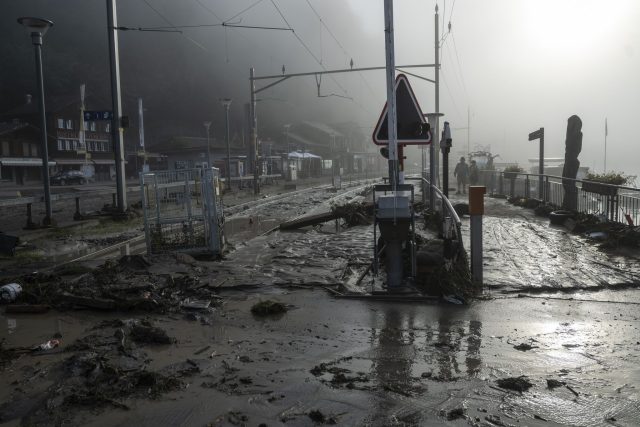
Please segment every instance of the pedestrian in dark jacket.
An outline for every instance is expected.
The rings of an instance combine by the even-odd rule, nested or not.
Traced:
[[[459,162],[456,166],[454,172],[454,176],[457,177],[457,194],[466,194],[466,186],[468,182],[469,176],[469,168],[465,161],[465,157],[461,157]]]
[[[478,168],[475,160],[471,160],[469,168],[469,184],[471,185],[475,185],[478,183],[479,175],[479,170]]]

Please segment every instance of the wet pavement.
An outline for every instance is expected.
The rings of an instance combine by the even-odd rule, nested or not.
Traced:
[[[501,293],[559,293],[592,292],[606,290],[620,290],[640,288],[640,253],[626,253],[600,250],[596,243],[583,236],[571,234],[563,226],[550,226],[547,218],[535,216],[533,210],[512,206],[502,199],[485,198],[485,215],[483,219],[484,269],[485,288],[490,294]],[[465,243],[468,249],[469,221],[467,217],[463,222],[463,232],[467,238]],[[452,202],[463,201],[458,196],[454,196]]]
[[[547,425],[631,426],[640,424],[639,362],[640,340],[638,306],[639,262],[637,256],[605,253],[586,240],[551,226],[528,210],[507,205],[504,200],[486,199],[485,234],[485,291],[483,297],[467,306],[436,304],[362,301],[338,298],[326,290],[361,270],[371,259],[373,243],[371,225],[336,230],[335,224],[295,231],[263,233],[265,228],[245,219],[243,233],[236,234],[235,250],[220,262],[198,262],[203,281],[209,279],[225,303],[209,312],[207,322],[194,321],[175,315],[75,312],[0,316],[0,335],[6,347],[27,346],[45,341],[58,331],[63,337],[63,350],[77,339],[91,334],[94,325],[104,320],[144,318],[177,339],[177,343],[154,345],[139,344],[133,348],[144,352],[146,370],[156,372],[181,362],[193,367],[180,374],[180,387],[154,397],[124,396],[118,402],[130,408],[73,406],[63,414],[46,399],[61,383],[60,366],[73,352],[23,356],[5,365],[0,390],[0,419],[17,426],[21,415],[33,414],[26,420],[38,424],[143,426],[318,425],[321,421],[338,425],[407,426],[419,425],[538,426]],[[323,192],[236,215],[267,220],[324,210],[334,194]],[[258,318],[250,312],[253,304],[270,298],[289,307],[285,314]],[[504,389],[497,380],[520,377],[529,381],[533,387],[521,392]],[[463,220],[463,231],[468,234],[468,218]],[[39,411],[29,411],[40,399]]]

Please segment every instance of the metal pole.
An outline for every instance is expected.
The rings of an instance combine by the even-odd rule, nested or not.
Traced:
[[[540,134],[541,132],[540,141],[540,147],[539,154],[540,158],[539,163],[539,174],[538,191],[540,200],[544,200],[543,176],[544,174],[544,128],[540,128]]]
[[[212,166],[211,162],[210,141],[210,128],[211,122],[207,121],[202,124],[205,126],[207,138],[207,168],[211,168]]]
[[[118,44],[116,0],[106,0],[108,25],[108,35],[110,59],[111,82],[112,104],[112,112],[113,116],[111,130],[112,138],[114,145],[114,154],[116,173],[117,207],[119,212],[124,213],[127,208],[127,203],[125,185],[124,151],[123,138],[123,132],[121,118],[122,110],[121,105],[120,78]]]
[[[231,171],[230,167],[231,165],[230,154],[231,156],[230,148],[229,125],[229,105],[225,103],[226,125],[226,137],[227,159],[227,186],[228,190],[231,190]]]
[[[604,148],[604,173],[606,173],[607,169],[607,140],[608,132],[607,119],[605,119],[605,129]]]
[[[435,191],[433,186],[437,185],[436,184],[436,159],[435,154],[437,151],[436,144],[437,146],[438,135],[432,132],[432,141],[430,145],[430,157],[429,180],[430,184],[429,189],[429,205],[430,209],[435,210]],[[435,129],[435,125],[438,117],[442,115],[441,113],[429,113],[426,114],[431,130]]]
[[[245,125],[242,127],[245,129],[246,135],[250,135],[250,116],[251,118],[250,109],[250,105],[248,102],[244,104],[244,113]],[[253,170],[254,166],[254,162],[253,147],[249,140],[247,144],[248,150],[248,171]],[[244,137],[243,140],[244,143]]]
[[[398,164],[397,141],[397,119],[396,106],[395,83],[395,67],[394,44],[393,4],[393,0],[384,0],[385,14],[385,39],[386,73],[387,92],[388,120],[389,174],[389,179],[394,191],[398,182]]]
[[[37,78],[37,82],[39,97],[39,109],[41,132],[41,155],[43,164],[42,168],[43,176],[45,207],[45,216],[42,222],[46,227],[52,224],[52,214],[49,171],[48,160],[48,149],[46,121],[46,116],[44,92],[43,76],[41,47],[42,45],[42,35],[39,33],[32,33],[32,41],[35,47],[35,57]]]
[[[470,152],[470,108],[468,105],[467,130],[467,160],[471,160],[469,156]]]
[[[435,86],[435,113],[439,113],[439,71],[440,67],[439,50],[440,41],[439,28],[439,21],[438,6],[436,3],[435,10],[435,62],[434,74]],[[432,141],[433,168],[435,168],[435,178],[430,182],[434,185],[438,184],[435,179],[439,179],[439,151],[433,147],[434,143]],[[435,123],[432,129],[435,129],[436,140],[440,134],[439,129],[439,119],[437,115],[435,118]]]
[[[255,76],[255,72],[254,68],[250,68],[250,125],[251,123],[250,142],[253,146],[254,154],[254,194],[257,195],[260,193],[259,178],[259,158],[257,132],[257,114],[256,109],[255,86],[254,78]]]

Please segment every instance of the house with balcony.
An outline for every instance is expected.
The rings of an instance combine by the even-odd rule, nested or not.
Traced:
[[[111,121],[84,121],[81,115],[81,105],[79,96],[55,97],[47,101],[46,114],[48,147],[50,174],[66,170],[82,170],[89,179],[96,181],[112,180],[115,176],[115,163],[111,135]],[[0,135],[0,166],[3,180],[19,184],[41,181],[41,171],[42,163],[40,159],[41,141],[40,122],[37,102],[27,95],[24,104],[10,111],[0,114],[0,130],[4,129]],[[88,96],[85,101],[85,110],[108,110],[109,102]]]

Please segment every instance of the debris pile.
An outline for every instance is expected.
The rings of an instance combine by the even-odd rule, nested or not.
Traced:
[[[363,202],[353,202],[340,205],[332,205],[331,210],[334,215],[344,220],[344,226],[351,227],[361,225],[370,225],[373,213],[373,206],[371,202],[361,201]]]
[[[199,279],[203,274],[202,269],[194,259],[183,254],[172,257],[168,255],[154,260],[153,265],[146,257],[139,255],[125,256],[116,261],[108,261],[99,267],[88,272],[80,265],[70,267],[51,274],[36,273],[19,277],[16,281],[23,284],[24,290],[16,302],[20,304],[45,305],[61,310],[72,309],[88,309],[118,311],[139,311],[161,313],[178,312],[182,310],[202,310],[207,311],[212,301],[219,301],[216,291],[209,282]],[[158,268],[165,268],[166,273]]]
[[[165,331],[144,320],[130,319],[101,322],[87,335],[63,349],[67,352],[74,352],[68,357],[46,369],[53,384],[37,398],[16,394],[13,399],[0,405],[0,419],[6,420],[21,417],[24,424],[31,425],[49,424],[64,425],[66,417],[71,416],[71,408],[91,408],[92,410],[109,407],[129,409],[125,399],[138,398],[148,398],[155,399],[165,393],[185,387],[184,378],[200,372],[199,362],[194,360],[173,364],[156,371],[148,369],[149,357],[139,346],[170,344],[176,342]],[[31,405],[25,414],[15,413],[12,408]]]

